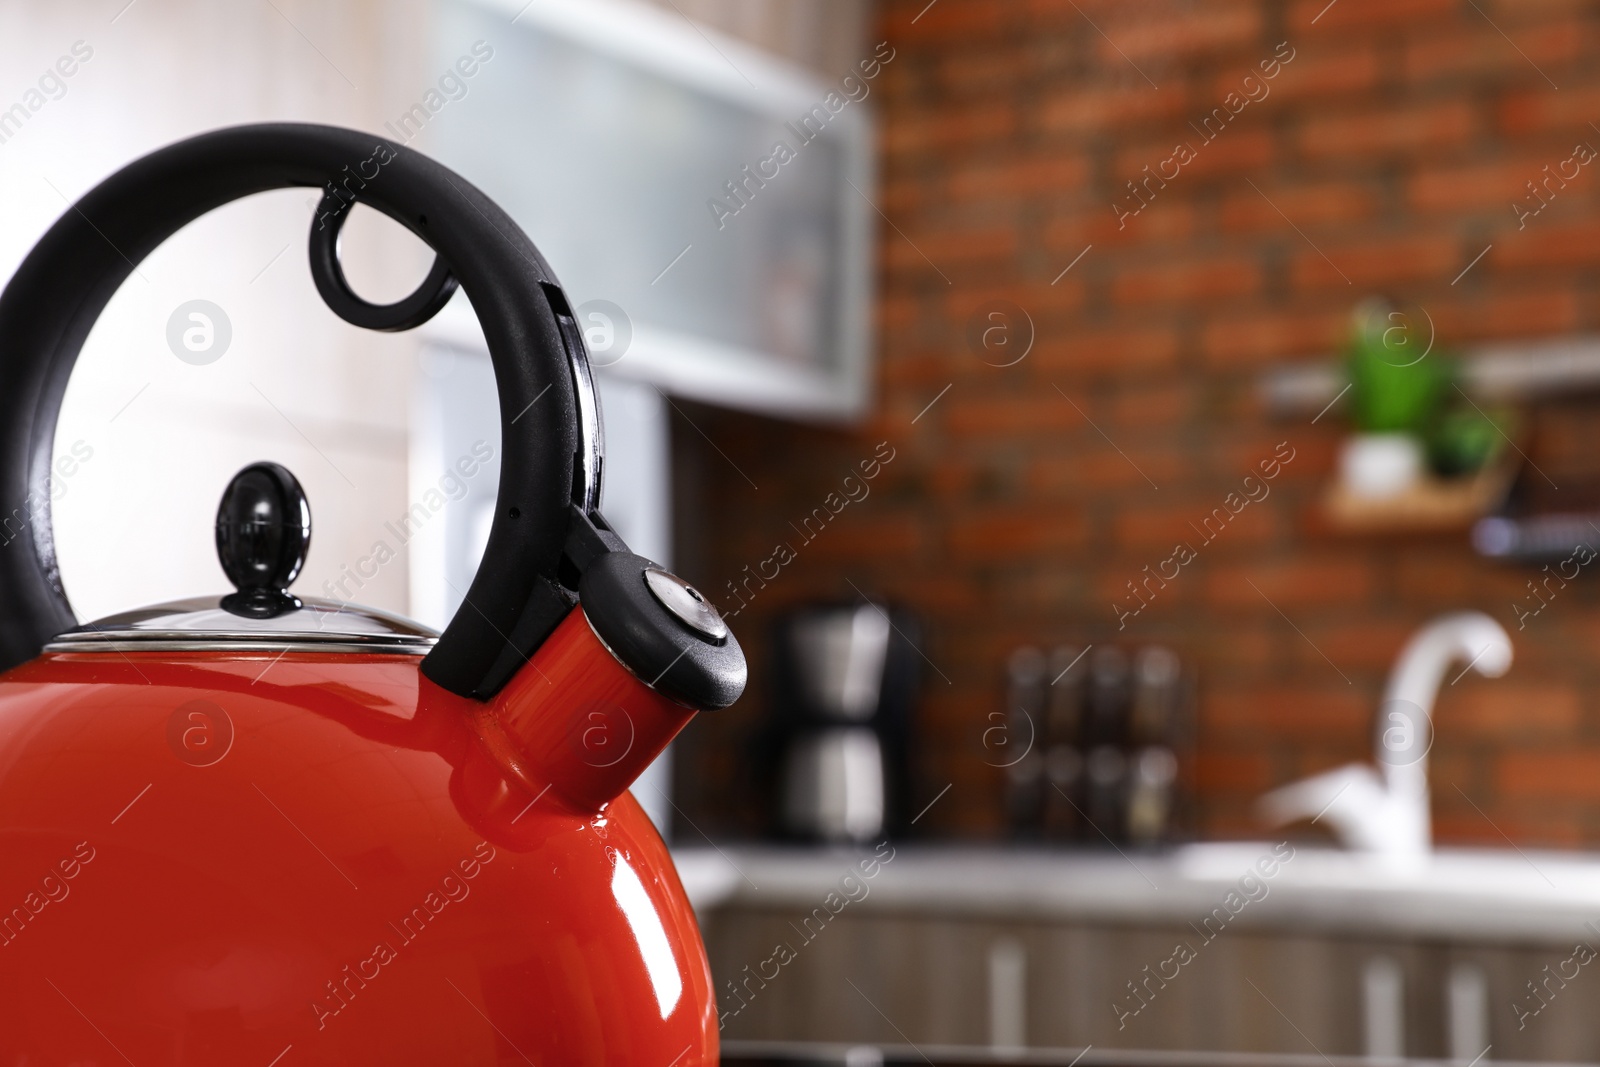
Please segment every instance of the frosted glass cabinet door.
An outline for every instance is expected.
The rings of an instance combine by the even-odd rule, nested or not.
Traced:
[[[699,399],[791,413],[850,415],[865,401],[872,184],[870,98],[873,83],[856,72],[850,83],[859,99],[735,41],[710,42],[672,12],[602,0],[538,0],[508,26],[520,5],[491,0],[438,0],[435,61],[441,71],[475,69],[472,77],[452,80],[458,95],[425,119],[397,115],[385,133],[409,137],[482,188],[518,220],[552,264],[576,307],[602,299],[623,310],[633,335],[614,370]]]

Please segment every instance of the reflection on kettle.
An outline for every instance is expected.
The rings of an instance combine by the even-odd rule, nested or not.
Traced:
[[[281,1063],[288,1064],[717,1063],[715,1005],[699,931],[664,845],[626,788],[697,711],[731,705],[746,684],[743,650],[711,605],[689,584],[630,551],[598,512],[602,450],[586,353],[566,298],[534,246],[498,207],[454,174],[401,146],[379,144],[389,157],[380,178],[328,198],[311,234],[312,274],[326,303],[346,320],[369,329],[407,329],[428,319],[459,283],[472,296],[490,348],[503,409],[524,410],[541,396],[540,419],[507,420],[498,500],[482,565],[459,612],[441,634],[394,615],[290,592],[311,545],[311,507],[293,474],[274,463],[252,464],[232,479],[216,518],[216,550],[235,592],[143,608],[80,626],[59,584],[48,514],[40,514],[0,552],[0,1062]],[[207,209],[267,188],[331,185],[346,163],[372,153],[374,137],[324,126],[270,125],[218,131],[161,150],[111,177],[55,223],[0,296],[0,499],[35,499],[44,484],[64,384],[93,321],[138,260]],[[336,233],[355,200],[386,212],[437,249],[436,266],[417,293],[391,306],[372,306],[351,293],[338,263]]]

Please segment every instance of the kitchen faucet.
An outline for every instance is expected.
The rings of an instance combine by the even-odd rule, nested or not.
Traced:
[[[1419,860],[1429,854],[1432,845],[1427,760],[1432,741],[1432,712],[1447,670],[1458,661],[1488,677],[1501,677],[1512,664],[1512,646],[1504,627],[1482,612],[1462,612],[1439,617],[1414,634],[1403,648],[1389,676],[1376,725],[1375,747],[1379,770],[1368,764],[1351,764],[1280,787],[1259,799],[1258,810],[1274,827],[1302,819],[1327,820],[1337,837],[1347,846],[1399,860]]]

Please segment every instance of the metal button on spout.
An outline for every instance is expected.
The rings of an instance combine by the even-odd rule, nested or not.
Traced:
[[[703,636],[717,642],[725,640],[729,634],[728,626],[703,595],[682,579],[663,569],[653,566],[645,569],[644,574],[647,587],[658,602],[678,619]]]

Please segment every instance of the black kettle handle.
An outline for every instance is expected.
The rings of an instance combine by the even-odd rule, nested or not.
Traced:
[[[604,552],[625,550],[598,515],[601,442],[592,383],[580,331],[552,271],[528,237],[495,202],[450,170],[416,152],[369,134],[310,124],[264,124],[223,129],[168,146],[125,167],[89,192],[57,221],[28,255],[0,296],[0,520],[9,539],[0,548],[0,671],[32,659],[52,637],[77,624],[59,578],[49,508],[51,452],[62,396],[84,340],[110,298],[141,260],[177,230],[216,207],[257,192],[298,185],[324,189],[323,205],[312,225],[313,272],[325,297],[344,282],[319,259],[350,200],[362,202],[400,222],[435,250],[439,261],[418,294],[387,309],[330,299],[335,312],[372,329],[409,329],[441,307],[455,279],[468,293],[487,340],[498,390],[503,445],[498,505],[483,560],[462,605],[421,667],[430,680],[458,694],[486,699],[500,689],[575,603],[574,557],[585,564]]]

